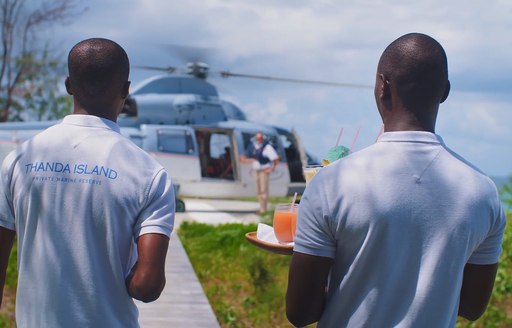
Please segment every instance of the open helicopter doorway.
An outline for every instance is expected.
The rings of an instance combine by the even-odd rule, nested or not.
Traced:
[[[233,142],[232,131],[219,129],[195,129],[196,137],[199,153],[199,157],[201,172],[201,176],[204,178],[208,178],[226,180],[230,181],[239,180],[236,167],[235,158],[233,155],[233,151],[234,147]]]

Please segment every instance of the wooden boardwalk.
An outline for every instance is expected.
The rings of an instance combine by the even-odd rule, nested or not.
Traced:
[[[175,231],[172,234],[166,262],[166,286],[159,299],[155,302],[149,303],[136,302],[139,309],[139,321],[141,328],[215,328],[220,326],[199,282],[185,251]]]
[[[259,209],[258,203],[230,201],[223,201],[185,200],[187,213],[177,213],[174,230],[171,236],[166,262],[166,287],[157,301],[150,303],[135,302],[139,309],[139,321],[141,328],[216,328],[220,326],[199,282],[186,253],[177,235],[177,230],[183,220],[197,221],[210,224],[216,224],[232,222],[259,222],[259,217],[253,213]]]

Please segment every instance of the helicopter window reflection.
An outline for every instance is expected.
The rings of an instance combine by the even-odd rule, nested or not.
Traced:
[[[158,130],[158,147],[159,151],[163,152],[167,152],[181,154],[193,154],[194,150],[193,141],[191,135],[186,131]]]

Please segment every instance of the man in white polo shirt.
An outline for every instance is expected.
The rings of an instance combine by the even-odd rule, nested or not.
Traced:
[[[256,180],[257,194],[260,206],[259,214],[266,212],[268,208],[269,186],[269,175],[272,173],[279,162],[279,156],[274,148],[266,138],[262,131],[255,134],[254,142],[248,150],[247,158],[248,156],[252,161],[252,168],[256,173]]]
[[[291,261],[286,301],[288,319],[298,327],[318,321],[318,327],[455,327],[457,314],[473,321],[484,312],[493,288],[506,220],[495,185],[491,180],[472,165],[448,148],[434,130],[439,106],[447,97],[450,89],[445,51],[437,41],[423,34],[413,33],[400,37],[389,45],[381,56],[376,75],[375,96],[379,112],[384,122],[385,132],[375,144],[323,168],[305,190],[301,202],[293,256]]]
[[[132,297],[148,303],[158,298],[165,284],[164,268],[169,239],[174,223],[174,197],[172,184],[164,168],[122,135],[116,121],[129,91],[129,60],[124,50],[113,41],[98,38],[85,40],[74,46],[68,56],[69,77],[65,80],[68,94],[73,95],[74,113],[20,146],[5,159],[1,169],[0,217],[0,278],[4,278],[9,253],[16,233],[18,246],[18,283],[16,305],[16,321],[18,327],[138,327],[138,312]],[[3,291],[4,280],[0,279],[0,285]]]

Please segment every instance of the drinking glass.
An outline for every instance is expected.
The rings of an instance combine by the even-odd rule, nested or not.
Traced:
[[[306,183],[306,185],[310,182],[312,178],[316,175],[323,166],[324,165],[307,165],[303,167],[303,172]]]
[[[274,211],[273,222],[275,235],[279,242],[284,243],[292,242],[295,237],[296,228],[298,212],[299,208],[298,204],[293,204],[290,203],[286,204],[277,204]]]

